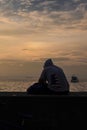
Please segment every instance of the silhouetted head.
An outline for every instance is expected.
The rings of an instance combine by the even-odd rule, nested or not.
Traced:
[[[46,60],[43,67],[45,68],[46,67],[54,65],[53,64],[52,60],[51,59],[47,59],[49,60]]]

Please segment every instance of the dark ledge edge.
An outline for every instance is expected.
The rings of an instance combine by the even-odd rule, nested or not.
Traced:
[[[87,92],[69,92],[68,94],[64,95],[65,94],[60,95],[56,94],[58,95],[44,95],[46,94],[42,95],[37,95],[31,94],[33,95],[29,94],[25,93],[27,92],[0,92],[0,97],[3,96],[18,96],[16,97],[21,96],[25,97],[23,96],[27,97],[25,96],[32,97],[37,97],[35,96],[44,97],[57,97],[62,96],[66,97],[79,96],[87,96]]]

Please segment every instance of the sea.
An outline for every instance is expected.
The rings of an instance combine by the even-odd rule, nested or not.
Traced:
[[[22,78],[18,79],[0,79],[0,92],[26,92],[27,88],[29,88],[33,83],[37,82],[37,79],[39,78],[35,77],[29,77],[25,78],[23,79],[24,78],[20,79]],[[70,89],[71,92],[86,92],[87,90],[87,81],[80,81],[77,83],[73,83],[69,81]]]

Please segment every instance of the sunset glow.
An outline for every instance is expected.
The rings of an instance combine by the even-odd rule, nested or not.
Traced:
[[[27,65],[34,64],[36,67],[36,71],[35,68],[33,73],[33,67],[31,73],[35,75],[36,72],[41,70],[41,63],[43,64],[44,60],[48,58],[52,58],[57,65],[61,65],[61,67],[65,67],[65,69],[66,73],[72,74],[75,66],[76,67],[78,68],[78,71],[75,67],[76,73],[80,73],[80,69],[82,74],[85,77],[87,74],[87,68],[84,74],[85,67],[86,69],[87,67],[87,1],[85,0],[66,0],[68,1],[62,0],[0,0],[0,71],[1,75],[8,75],[2,70],[6,69],[6,71],[14,68],[15,66],[17,69],[16,63],[21,62],[21,68],[25,61],[30,63]],[[71,68],[71,73],[70,73],[70,69],[66,69],[67,66]],[[12,67],[5,69],[7,68],[5,67],[10,65]],[[24,68],[26,68],[25,65]],[[27,69],[29,69],[28,66]]]

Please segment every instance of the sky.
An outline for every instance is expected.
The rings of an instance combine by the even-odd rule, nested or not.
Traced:
[[[67,76],[71,76],[73,73],[81,77],[79,78],[87,78],[87,23],[87,0],[0,0],[0,76],[20,76],[35,75],[40,74],[43,64],[47,58],[53,58],[53,62],[63,68]]]

